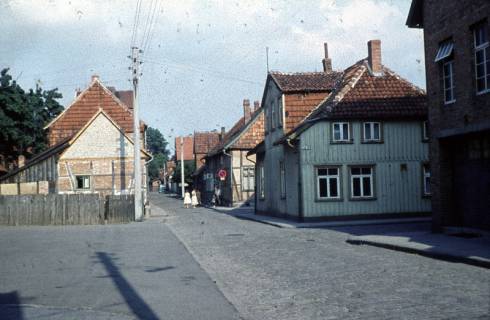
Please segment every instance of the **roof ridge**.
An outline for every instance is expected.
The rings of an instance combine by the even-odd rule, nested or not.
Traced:
[[[342,73],[342,70],[336,71],[338,70],[333,70],[329,72],[321,71],[317,71],[299,72],[291,72],[273,71],[269,71],[270,74],[285,75],[293,75],[291,76],[298,75],[310,75],[325,74],[338,73]]]
[[[337,91],[333,97],[332,104],[331,106],[326,105],[327,111],[328,112],[329,112],[338,105],[349,91],[355,87],[359,80],[362,76],[366,72],[367,68],[364,64],[361,64],[357,66],[360,69],[356,71],[355,72],[347,83],[340,88],[338,92]],[[352,67],[356,65],[357,63],[352,66]]]

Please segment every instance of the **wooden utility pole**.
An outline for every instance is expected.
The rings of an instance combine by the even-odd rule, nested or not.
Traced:
[[[139,71],[139,67],[141,63],[139,59],[139,54],[141,51],[136,47],[132,47],[131,62],[132,60],[131,68],[132,72],[133,94],[133,127],[134,133],[133,137],[134,143],[134,175],[135,217],[135,221],[142,221],[143,215],[142,190],[141,164],[140,143],[140,131],[138,99],[138,83],[140,74]]]

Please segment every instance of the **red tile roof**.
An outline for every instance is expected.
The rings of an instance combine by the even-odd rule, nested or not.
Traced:
[[[219,135],[221,135],[217,132],[195,132],[194,135],[194,153],[197,154],[206,154],[215,146],[219,143]]]
[[[376,119],[380,120],[393,119],[426,119],[428,111],[425,92],[389,69],[383,66],[383,71],[381,75],[373,75],[370,71],[367,60],[364,59],[347,68],[343,73],[334,90],[329,97],[316,107],[308,116],[276,143],[283,142],[294,133],[306,129],[314,121],[321,119]]]
[[[352,118],[363,119],[367,118],[378,119],[399,119],[414,118],[419,119],[426,118],[428,112],[425,92],[401,77],[386,67],[383,67],[383,75],[374,75],[369,71],[367,61],[361,60],[346,70],[341,83],[336,89],[334,93],[323,103],[319,107],[309,118],[321,116],[331,118],[343,118],[347,119]]]
[[[269,72],[270,75],[283,93],[293,92],[316,91],[323,91],[332,90],[335,86],[341,75],[340,72],[333,71],[331,72],[318,72],[296,73]]]
[[[194,160],[194,146],[193,137],[183,137],[184,157],[183,161],[184,160]],[[176,137],[175,140],[175,149],[176,155],[175,153],[176,159],[177,161],[181,160],[181,137]]]
[[[66,138],[74,135],[102,108],[126,133],[133,133],[133,119],[132,112],[129,107],[120,100],[107,88],[97,79],[94,79],[88,88],[78,95],[74,102],[68,107],[56,118],[52,122],[45,127],[48,129],[48,138],[50,146],[54,145]],[[145,124],[141,121],[141,129],[143,130]]]
[[[261,107],[252,113],[251,120],[246,124],[244,117],[237,121],[233,127],[226,133],[224,138],[208,153],[208,156],[213,156],[225,149],[251,149],[253,148],[264,139],[265,134],[264,127],[264,115],[263,108]]]

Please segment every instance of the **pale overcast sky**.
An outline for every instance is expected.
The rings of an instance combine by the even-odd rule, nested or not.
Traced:
[[[227,129],[242,115],[242,99],[260,100],[266,76],[266,45],[269,49],[270,70],[289,72],[322,71],[323,42],[328,42],[334,69],[340,70],[367,56],[367,40],[381,39],[383,63],[406,79],[425,89],[425,81],[422,31],[406,28],[405,23],[411,0],[312,0],[298,1],[276,0],[217,1],[197,0],[142,0],[141,15],[136,42],[140,46],[152,6],[161,6],[154,18],[155,23],[148,50],[143,55],[143,74],[140,84],[141,117],[148,125],[159,128],[167,137],[174,128],[174,134],[187,134],[197,130],[213,130],[225,125]],[[25,89],[33,87],[39,78],[44,89],[58,87],[64,96],[62,104],[67,107],[72,100],[77,87],[84,89],[90,81],[90,75],[97,73],[103,82],[120,90],[130,89],[129,55],[137,0],[0,0],[0,68],[9,67],[12,74]]]

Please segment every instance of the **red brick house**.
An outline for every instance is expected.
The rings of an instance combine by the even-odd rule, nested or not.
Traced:
[[[183,144],[183,151],[184,153],[183,160],[186,161],[194,160],[194,146],[193,137],[191,136],[188,136],[184,137],[176,137],[175,140],[175,157],[176,161],[180,161],[182,155],[181,148],[182,142]]]
[[[193,139],[194,137],[194,146],[195,166],[197,170],[203,166],[205,162],[205,158],[209,151],[211,151],[219,142],[220,137],[220,133],[214,131],[211,132],[194,132]]]
[[[413,0],[407,20],[407,26],[414,28],[423,28],[425,53],[428,103],[429,105],[431,186],[433,218],[433,231],[440,232],[444,227],[453,226],[490,230],[490,20],[490,2],[486,0],[459,0],[433,1]]]

